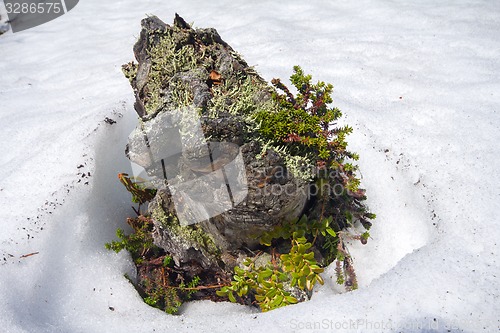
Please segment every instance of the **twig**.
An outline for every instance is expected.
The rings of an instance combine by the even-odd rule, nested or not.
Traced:
[[[137,215],[138,216],[142,215],[140,213],[140,205],[141,207],[140,203],[138,209],[137,209],[133,206],[131,206],[134,211]]]
[[[26,258],[40,253],[38,252],[35,252],[31,253],[20,256],[20,258]]]

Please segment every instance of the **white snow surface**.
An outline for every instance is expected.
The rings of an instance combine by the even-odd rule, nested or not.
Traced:
[[[500,328],[499,272],[498,251],[500,194],[498,144],[500,140],[500,1],[283,1],[108,1],[84,0],[68,14],[46,24],[17,34],[10,32],[0,36],[0,209],[0,332],[456,332],[497,332]],[[356,131],[349,138],[350,148],[361,155],[359,163],[371,210],[377,214],[368,245],[351,244],[361,288],[346,294],[335,284],[331,266],[323,275],[327,283],[316,291],[311,301],[265,313],[229,303],[195,302],[186,305],[179,316],[171,316],[146,305],[123,275],[134,271],[128,254],[106,251],[103,244],[113,239],[116,228],[126,226],[125,218],[132,213],[129,196],[115,176],[130,169],[124,154],[125,140],[137,122],[133,106],[133,92],[121,71],[121,65],[133,59],[132,47],[140,31],[140,20],[151,13],[171,24],[175,11],[199,27],[212,27],[267,79],[289,77],[293,65],[300,65],[316,79],[335,84],[334,101]],[[113,126],[104,122],[105,116],[118,121]]]

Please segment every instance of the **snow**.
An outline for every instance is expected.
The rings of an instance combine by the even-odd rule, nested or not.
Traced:
[[[0,204],[2,208],[0,242],[0,327],[6,332],[342,332],[492,332],[500,329],[498,222],[500,192],[498,146],[500,139],[500,38],[500,3],[484,1],[367,1],[347,2],[290,0],[284,5],[277,2],[113,1],[82,0],[71,12],[47,24],[16,34],[9,32],[0,36],[0,143]],[[104,243],[113,239],[116,227],[125,227],[125,217],[131,214],[128,196],[116,179],[116,173],[130,170],[123,152],[125,142],[135,123],[132,92],[119,67],[133,58],[132,47],[138,34],[140,19],[152,13],[169,23],[177,12],[200,27],[212,27],[267,79],[290,76],[292,65],[300,65],[316,79],[334,83],[336,104],[356,130],[349,140],[352,150],[359,152],[363,186],[367,188],[368,204],[377,215],[368,245],[351,244],[361,289],[350,293],[341,293],[331,277],[332,267],[324,274],[326,284],[317,291],[311,301],[265,313],[227,303],[196,302],[186,305],[180,316],[171,316],[145,305],[123,275],[134,268],[126,253],[114,254],[104,249]],[[105,124],[105,116],[118,121],[115,125]]]

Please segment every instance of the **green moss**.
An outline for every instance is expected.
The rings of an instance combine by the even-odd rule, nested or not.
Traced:
[[[193,96],[190,88],[188,84],[183,82],[180,80],[171,80],[169,83],[170,95],[163,99],[168,101],[172,105],[176,108],[180,108],[191,105],[193,101]]]
[[[164,275],[157,275],[152,278],[153,279],[145,280],[141,282],[144,292],[147,296],[143,298],[145,303],[153,307],[161,309],[167,313],[173,315],[177,313],[184,302],[189,301],[194,293],[201,279],[196,275],[186,286],[184,282],[182,282],[178,286],[166,285],[163,283]]]

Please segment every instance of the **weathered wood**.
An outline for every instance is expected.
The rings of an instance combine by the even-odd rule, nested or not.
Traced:
[[[136,96],[135,108],[141,120],[131,136],[126,151],[130,160],[146,169],[153,184],[159,190],[147,209],[155,225],[154,242],[172,256],[178,265],[189,264],[205,269],[224,271],[232,270],[242,252],[258,247],[260,235],[279,223],[299,217],[308,202],[308,181],[295,177],[287,168],[283,157],[272,149],[264,150],[254,131],[248,128],[245,120],[248,115],[242,101],[258,106],[270,101],[270,93],[267,85],[227,43],[223,41],[215,29],[193,29],[177,15],[172,27],[153,16],[143,20],[141,34],[133,49],[138,64],[126,64],[124,69],[130,80]],[[246,178],[248,192],[244,200],[228,211],[194,225],[182,226],[176,217],[179,213],[173,203],[170,185],[178,178],[201,186],[205,180],[196,180],[214,170],[222,168],[239,154],[243,157],[244,170],[236,176]],[[191,159],[187,149],[169,165],[156,161],[153,155],[158,153],[154,147],[172,148],[176,143],[174,139],[166,139],[165,116],[184,107],[193,107],[200,111],[200,124],[204,135],[210,143],[211,152],[217,151],[219,155],[211,158],[211,163],[205,163],[198,159]],[[203,198],[205,205],[219,205],[218,189]],[[157,59],[159,45],[167,45],[164,59]],[[214,90],[221,84],[230,92],[220,97]],[[182,59],[172,58],[182,56],[183,52],[195,56],[188,59],[191,63],[185,64]],[[160,176],[168,173],[176,175],[175,179],[165,179]],[[168,74],[157,78],[159,66]],[[174,56],[169,53],[173,48]],[[171,61],[173,69],[168,67]]]

